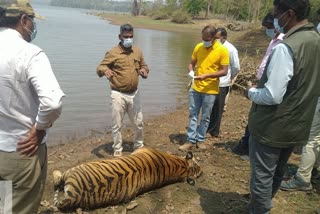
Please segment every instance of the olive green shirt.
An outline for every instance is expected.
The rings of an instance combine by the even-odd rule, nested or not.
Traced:
[[[142,52],[138,47],[134,46],[128,50],[123,49],[120,43],[107,52],[104,58],[100,64],[97,68],[97,73],[99,77],[103,77],[106,69],[110,69],[117,74],[113,76],[109,79],[111,89],[119,91],[125,93],[131,93],[137,90],[138,86],[139,78],[139,70],[143,68],[149,73],[149,70],[147,65],[144,60]]]

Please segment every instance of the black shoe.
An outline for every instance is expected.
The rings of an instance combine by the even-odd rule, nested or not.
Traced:
[[[231,151],[235,154],[240,155],[238,156],[242,156],[246,155],[249,156],[249,148],[245,146],[244,147],[242,141],[240,141],[239,144],[234,147],[233,147]]]

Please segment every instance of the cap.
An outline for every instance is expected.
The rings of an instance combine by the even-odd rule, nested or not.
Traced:
[[[6,10],[4,15],[7,17],[18,17],[22,14],[27,14],[28,16],[32,16],[38,19],[44,19],[44,17],[39,15],[35,13],[31,5],[28,0],[0,0],[0,7],[4,8]]]

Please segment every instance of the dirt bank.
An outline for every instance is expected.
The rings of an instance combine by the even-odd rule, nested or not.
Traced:
[[[206,151],[193,151],[203,168],[204,173],[197,181],[196,186],[191,186],[185,183],[177,183],[140,195],[134,200],[137,206],[131,210],[127,209],[128,204],[91,211],[88,213],[128,213],[132,214],[151,213],[167,214],[172,213],[213,213],[247,213],[247,206],[249,190],[249,162],[229,152],[228,148],[236,144],[242,136],[247,120],[247,116],[250,105],[249,101],[236,91],[232,91],[227,110],[224,114],[221,129],[221,136],[217,138],[208,137],[206,143],[208,147]],[[93,133],[91,137],[77,141],[53,147],[49,147],[48,151],[49,157],[47,184],[43,198],[43,205],[40,209],[42,213],[52,213],[50,206],[53,202],[53,196],[52,171],[56,169],[63,171],[73,166],[92,160],[112,158],[112,143],[110,133]],[[169,113],[155,117],[145,122],[145,145],[181,155],[186,154],[177,150],[185,138],[188,124],[188,105],[183,105]],[[311,213],[320,208],[318,191],[320,186],[316,186],[316,191],[309,193],[299,192],[289,193],[281,191],[275,196],[273,213]],[[242,63],[249,63],[254,71],[257,63],[261,58],[261,53],[254,53],[257,47],[262,46],[268,42],[261,33],[248,33],[245,38],[253,37],[256,42],[240,51]],[[124,155],[130,154],[132,150],[132,132],[128,129],[123,131],[124,145]],[[299,156],[292,155],[290,162],[294,164],[298,164]],[[245,34],[243,32],[234,37],[240,38]],[[250,49],[252,53],[244,52],[245,49]],[[234,41],[240,44],[242,40]],[[196,30],[202,29],[199,25]]]

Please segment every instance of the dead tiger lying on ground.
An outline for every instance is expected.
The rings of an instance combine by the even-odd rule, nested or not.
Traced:
[[[196,179],[201,175],[202,171],[200,167],[194,158],[192,152],[188,152],[185,157],[174,155],[155,149],[143,147],[135,151],[129,155],[114,159],[110,159],[86,163],[72,168],[63,173],[56,171],[53,172],[53,180],[55,191],[54,204],[59,210],[64,212],[76,210],[78,208],[85,210],[115,205],[129,201],[140,194],[167,184],[176,182],[185,181],[193,185]],[[64,190],[64,198],[59,201],[58,197],[58,193]]]

